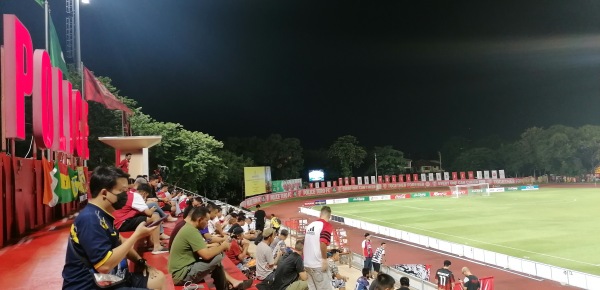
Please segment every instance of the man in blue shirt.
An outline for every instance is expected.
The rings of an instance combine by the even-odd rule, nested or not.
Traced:
[[[65,264],[62,274],[63,278],[63,289],[67,290],[86,289],[101,289],[96,283],[103,279],[95,279],[96,274],[110,274],[124,281],[109,289],[166,289],[165,277],[163,273],[154,268],[147,266],[144,259],[132,248],[139,239],[149,236],[157,227],[147,227],[145,222],[141,223],[129,239],[122,238],[113,226],[114,218],[112,212],[123,207],[127,201],[128,175],[120,169],[112,167],[99,167],[94,170],[90,180],[90,189],[92,198],[73,223],[68,241]],[[134,261],[137,268],[144,269],[139,273],[130,273],[127,267],[127,259]]]

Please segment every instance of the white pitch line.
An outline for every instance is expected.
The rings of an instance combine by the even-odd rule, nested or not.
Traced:
[[[459,256],[454,254],[432,249],[417,245],[409,243],[403,242],[399,240],[387,237],[375,236],[373,237],[397,243],[402,244],[427,251],[454,257],[455,258],[470,262],[495,269],[509,273],[526,278],[534,280],[540,282],[545,280],[523,274],[510,270],[505,269],[494,265],[483,263],[470,259]]]
[[[592,266],[599,266],[599,264],[595,264],[556,256],[527,250],[520,249],[512,247],[477,240],[464,237],[430,230],[412,226],[404,224],[393,223],[389,222],[357,215],[346,213],[342,215],[348,215],[356,217],[360,220],[369,220],[382,223],[402,226],[419,230],[452,237],[474,242],[508,249],[537,255],[549,257],[553,258],[577,263]]]

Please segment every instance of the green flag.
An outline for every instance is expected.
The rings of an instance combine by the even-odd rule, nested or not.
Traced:
[[[67,66],[63,56],[62,50],[58,36],[52,20],[50,17],[49,22],[49,52],[52,66],[57,67],[62,71],[65,78],[68,73]]]
[[[55,163],[54,178],[58,181],[53,189],[54,193],[59,197],[59,203],[66,203],[75,200],[71,185],[71,180],[69,176],[69,171],[68,167],[64,164],[57,162]]]
[[[50,15],[49,15],[49,32],[48,30],[49,38],[49,51],[48,51],[51,60],[52,66],[57,67],[62,71],[66,79],[66,75],[68,72],[67,66],[65,61],[60,43],[54,24]],[[45,6],[45,0],[34,0],[43,7]]]

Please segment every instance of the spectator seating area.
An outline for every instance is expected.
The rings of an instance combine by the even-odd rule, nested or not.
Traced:
[[[64,265],[66,247],[70,228],[73,220],[65,218],[46,227],[24,238],[16,244],[0,249],[0,259],[11,262],[0,264],[0,281],[2,281],[2,289],[60,289],[62,285],[62,269]],[[144,251],[143,256],[150,265],[165,273],[169,284],[169,289],[184,289],[184,286],[174,286],[167,269],[168,253],[156,255],[152,255],[150,251]],[[226,256],[222,263],[226,272],[233,277],[240,280],[246,280],[245,276]],[[204,283],[200,283],[198,289],[215,289],[209,274],[206,278]],[[164,223],[164,230],[166,234],[170,234],[176,222]],[[133,232],[123,232],[122,236],[129,237]],[[138,242],[137,249],[144,250],[144,246]],[[250,290],[256,290],[255,286],[251,287]]]

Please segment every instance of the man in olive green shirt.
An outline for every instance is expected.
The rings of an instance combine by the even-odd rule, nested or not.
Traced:
[[[183,285],[187,282],[195,283],[199,283],[204,277],[210,273],[217,290],[225,290],[229,284],[235,289],[245,289],[251,285],[251,280],[242,281],[234,279],[224,272],[221,262],[224,257],[224,251],[229,250],[230,244],[226,241],[215,247],[208,248],[199,230],[206,227],[209,218],[208,209],[201,207],[192,209],[192,210],[185,219],[186,223],[179,231],[173,240],[171,247],[168,263],[168,269],[172,276],[175,285]]]

